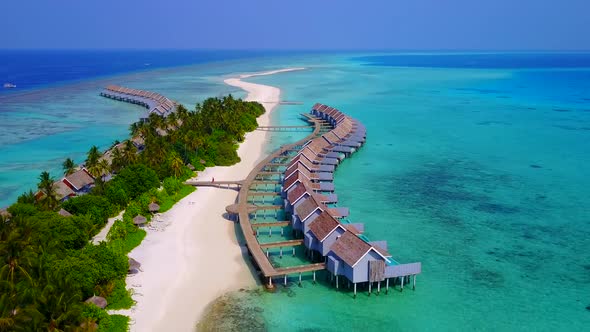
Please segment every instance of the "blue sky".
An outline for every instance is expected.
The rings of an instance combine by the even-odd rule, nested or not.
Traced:
[[[131,0],[1,0],[0,5],[0,48],[202,48],[225,49],[400,49],[453,50],[590,50],[590,0],[362,0]]]

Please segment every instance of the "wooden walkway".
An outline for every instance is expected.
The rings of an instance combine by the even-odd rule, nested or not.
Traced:
[[[191,185],[197,187],[207,187],[228,188],[237,187],[238,189],[243,185],[243,181],[201,181],[189,180],[184,183],[187,185]]]
[[[272,222],[256,223],[252,223],[252,227],[254,228],[269,227],[285,227],[289,225],[291,223],[288,221],[279,221],[277,222]]]
[[[290,240],[277,242],[265,243],[259,244],[261,249],[268,249],[273,248],[288,247],[299,246],[303,244],[303,239],[298,239],[300,240]]]
[[[314,126],[261,126],[257,128],[257,130],[266,131],[306,131],[310,129],[314,129],[316,127]]]
[[[263,244],[259,243],[254,228],[264,227],[262,223],[251,223],[248,208],[249,205],[248,200],[249,195],[254,192],[259,193],[259,191],[251,191],[251,187],[256,184],[273,184],[280,187],[279,181],[257,181],[256,178],[269,165],[277,165],[277,158],[286,158],[283,154],[294,147],[299,146],[316,137],[320,134],[321,129],[321,125],[320,121],[312,117],[306,117],[307,121],[313,124],[313,126],[295,126],[301,129],[315,129],[308,136],[292,144],[284,146],[270,155],[253,168],[253,170],[242,183],[237,202],[239,214],[238,215],[239,224],[252,257],[264,277],[269,278],[312,271],[322,270],[325,268],[324,264],[311,264],[286,268],[275,268],[263,250],[264,249],[293,246],[297,246],[302,244],[302,240],[294,240]],[[288,222],[275,222],[274,225],[279,224],[288,225]],[[271,225],[264,223],[269,227]]]

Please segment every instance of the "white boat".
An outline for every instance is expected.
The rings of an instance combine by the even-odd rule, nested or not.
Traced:
[[[4,83],[3,86],[5,88],[16,88],[16,85],[11,83]]]

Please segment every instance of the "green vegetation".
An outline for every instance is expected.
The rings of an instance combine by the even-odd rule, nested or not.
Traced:
[[[177,112],[165,118],[151,115],[148,122],[138,122],[131,126],[132,136],[144,142],[141,153],[131,140],[112,146],[110,158],[102,157],[97,147],[92,147],[88,154],[85,166],[95,178],[95,186],[89,194],[69,199],[62,203],[58,200],[51,175],[47,172],[40,174],[37,195],[31,191],[23,194],[8,210],[12,216],[8,219],[0,215],[0,331],[39,330],[60,331],[81,330],[97,330],[93,327],[98,323],[98,331],[127,331],[128,317],[117,315],[108,315],[106,311],[83,301],[94,295],[105,297],[109,303],[108,309],[129,308],[134,303],[124,283],[128,268],[127,253],[140,244],[147,232],[133,224],[132,219],[140,214],[150,218],[148,205],[153,202],[160,204],[160,212],[168,211],[173,204],[193,191],[193,187],[183,185],[183,181],[194,174],[190,169],[202,170],[205,166],[230,165],[239,161],[236,148],[247,132],[257,128],[256,118],[265,112],[259,103],[245,102],[229,96],[223,98],[209,98],[190,111],[180,105]],[[117,214],[124,209],[123,220],[115,222],[107,237],[108,241],[97,245],[89,244],[90,240],[105,224],[108,218]],[[62,164],[65,174],[71,173],[75,166],[70,158]],[[55,212],[61,208],[71,213],[73,217],[63,217]],[[116,175],[111,181],[105,182],[107,173]]]
[[[111,285],[112,289],[109,290],[109,296],[106,298],[108,303],[107,309],[111,310],[124,309],[128,309],[134,305],[135,301],[131,298],[131,294],[129,292],[126,288],[125,280],[119,279],[114,281]]]

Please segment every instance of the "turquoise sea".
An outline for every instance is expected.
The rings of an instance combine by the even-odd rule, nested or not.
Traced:
[[[305,105],[281,105],[272,116],[276,125],[300,124],[298,113],[307,112],[316,101],[331,105],[365,123],[368,133],[367,145],[337,168],[335,182],[340,206],[350,207],[352,220],[364,222],[368,238],[388,241],[393,258],[400,262],[422,261],[424,271],[418,277],[416,290],[393,291],[386,295],[359,295],[355,301],[346,289],[335,290],[322,279],[316,286],[307,278],[299,288],[292,280],[288,287],[278,286],[276,294],[250,290],[228,295],[224,318],[240,330],[303,331],[381,330],[424,331],[482,330],[487,331],[584,331],[590,326],[590,214],[588,199],[590,192],[590,55],[586,54],[326,54],[265,56],[108,76],[0,96],[0,202],[7,205],[24,188],[35,184],[34,177],[45,168],[58,172],[60,161],[72,155],[80,162],[91,143],[105,148],[115,139],[125,138],[127,127],[143,110],[100,98],[97,91],[108,82],[155,90],[190,106],[206,96],[230,93],[244,97],[241,91],[223,85],[222,78],[237,73],[304,65],[308,70],[249,79],[253,82],[280,86],[285,100],[300,101]],[[269,151],[302,135],[294,133],[274,133],[267,147]]]

